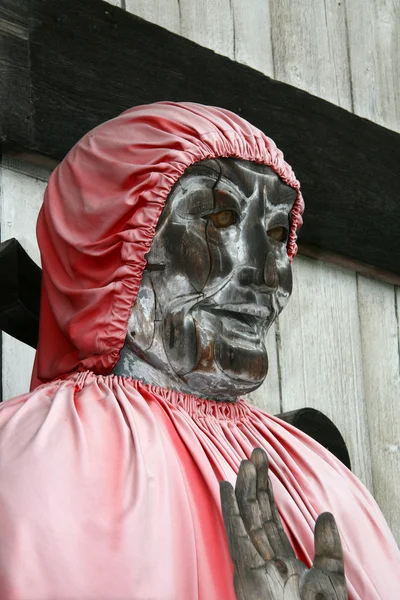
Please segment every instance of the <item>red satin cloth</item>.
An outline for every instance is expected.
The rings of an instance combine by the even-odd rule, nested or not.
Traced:
[[[218,481],[228,478],[233,484],[241,459],[249,457],[254,446],[264,446],[270,459],[273,488],[283,522],[298,556],[310,566],[313,555],[313,526],[318,514],[328,509],[335,514],[345,552],[345,565],[351,600],[394,600],[400,596],[400,556],[382,515],[369,493],[337,459],[306,435],[240,400],[235,404],[219,403],[149,386],[117,376],[97,376],[88,371],[46,385],[5,403],[0,410],[0,599],[9,600],[235,600],[232,579],[232,568],[221,518]]]
[[[336,516],[346,554],[346,566],[351,600],[392,600],[400,595],[400,554],[381,514],[368,492],[335,458],[307,436],[241,401],[231,405],[152,388],[134,381],[108,375],[117,361],[157,221],[172,186],[189,165],[202,159],[234,156],[271,166],[281,178],[299,192],[292,212],[288,252],[291,259],[296,251],[296,231],[301,222],[303,202],[295,176],[272,141],[241,118],[225,110],[193,104],[161,103],[132,109],[84,136],[51,176],[38,222],[38,239],[42,255],[43,277],[39,341],[31,392],[0,405],[0,600],[234,600],[231,565],[221,517],[218,483],[222,478],[234,482],[240,462],[257,446],[264,447],[270,457],[273,486],[279,511],[298,556],[309,564],[313,553],[313,525],[319,513],[329,510]]]

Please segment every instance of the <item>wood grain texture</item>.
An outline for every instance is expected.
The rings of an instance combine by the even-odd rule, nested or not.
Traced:
[[[230,0],[197,0],[194,2],[181,2],[181,34],[185,37],[220,54],[234,59],[234,24]],[[214,78],[209,84],[218,85],[218,79]]]
[[[21,160],[14,155],[4,154],[1,158],[1,165],[4,170],[15,172],[17,177],[20,175],[26,176],[30,178],[44,182],[47,182],[53,169]],[[34,207],[34,211],[36,211],[36,207]]]
[[[271,13],[271,23],[275,78],[307,91],[349,110],[352,106],[347,41],[345,3],[335,0],[298,0],[294,2],[290,0],[270,1]]]
[[[355,274],[339,270],[322,263],[303,258],[297,258],[294,264],[294,290],[291,300],[279,319],[281,338],[280,367],[281,373],[283,408],[284,412],[306,406],[320,410],[334,422],[343,436],[349,451],[353,472],[373,491],[366,407],[364,403],[363,371],[358,311],[356,278]]]
[[[125,0],[125,7],[126,11],[177,34],[181,34],[181,9],[179,0]]]
[[[399,363],[400,361],[400,286],[398,286],[394,289],[396,289],[396,307],[397,327],[397,331],[399,344],[398,345]]]
[[[136,15],[219,53],[251,67],[269,76],[273,76],[272,50],[270,34],[269,4],[263,0],[255,0],[250,6],[246,3],[235,0],[202,0],[194,2],[180,2],[176,0],[160,0],[149,2],[142,0],[126,0],[126,10]]]
[[[306,406],[317,408],[332,419],[344,437],[350,454],[353,470],[373,492],[372,473],[367,450],[370,446],[368,423],[364,395],[363,367],[359,331],[356,276],[328,266],[322,262],[314,262],[298,258],[294,265],[295,281],[293,298],[280,319],[282,338],[282,349],[280,356],[283,406],[285,410],[299,408],[299,402]],[[317,3],[310,0],[302,0],[296,3],[285,0],[279,3],[271,2],[271,17],[275,77],[311,92],[349,110],[352,108],[352,99],[345,5],[341,2],[326,0]],[[337,177],[339,185],[346,190],[346,177]]]
[[[279,333],[275,322],[271,327],[266,338],[266,345],[268,356],[268,374],[262,385],[256,390],[246,396],[247,400],[271,414],[277,414],[281,412],[281,397],[280,372],[278,358],[278,353],[277,338],[279,341]]]
[[[400,345],[398,295],[400,291],[392,286],[378,283],[358,276],[358,295],[365,395],[371,451],[371,459],[375,496],[387,519],[399,544],[400,541],[400,517],[398,509],[400,501],[400,487],[398,480],[400,461],[400,421],[398,413],[398,401],[400,394],[399,349]],[[355,112],[393,130],[400,131],[400,5],[390,0],[367,0],[360,9],[358,3],[346,1],[352,88]],[[399,253],[398,249],[396,255],[398,261]]]
[[[310,244],[304,243],[300,243],[298,249],[299,254],[302,255],[337,266],[338,268],[352,271],[366,277],[394,285],[400,285],[400,274],[398,274],[380,269],[359,261],[350,258],[340,254],[331,252]]]
[[[346,5],[349,39],[349,49],[354,106],[355,113],[400,133],[400,3],[395,0],[366,0],[361,3],[347,0]]]
[[[2,331],[2,349],[3,355],[2,366],[3,388],[2,387],[3,400],[9,399],[29,391],[31,375],[35,353],[34,349],[20,342],[6,333]]]
[[[131,13],[164,28],[225,56],[234,58],[234,23],[229,0],[196,0],[196,2],[181,2],[177,0],[157,0],[150,2],[143,0],[126,0],[126,10]]]
[[[384,514],[397,540],[400,541],[400,514],[398,509],[400,496],[400,417],[399,408],[400,386],[399,328],[398,313],[398,299],[399,291],[392,286],[380,283],[358,276],[358,298],[363,364],[364,387],[370,437],[371,452],[370,456],[375,497]]]
[[[9,130],[13,131],[14,144],[19,145],[25,144],[29,145],[32,140],[31,87],[28,30],[28,3],[22,0],[2,0],[0,7],[0,136],[0,144],[6,142],[9,136]]]
[[[17,172],[15,161],[11,160],[12,169],[8,168],[8,160],[5,158],[1,167],[1,190],[2,218],[1,225],[2,239],[8,239],[15,236],[21,244],[37,264],[41,263],[35,233],[37,215],[41,206],[46,183],[43,179],[44,175],[43,170],[38,170],[39,179]],[[2,353],[3,399],[7,399],[29,390],[31,372],[35,353],[33,349],[3,333]]]
[[[241,0],[230,0],[233,23],[234,44],[233,59],[265,74],[270,77],[274,77],[274,71],[272,47],[271,34],[270,11],[268,2],[264,0],[253,0],[250,4]]]
[[[234,33],[233,16],[231,12],[230,0],[196,0],[196,2],[181,2],[177,0],[157,0],[150,2],[143,0],[126,0],[126,10],[131,13],[188,39],[225,56],[234,58]]]

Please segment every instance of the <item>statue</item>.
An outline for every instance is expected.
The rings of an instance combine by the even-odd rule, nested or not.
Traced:
[[[345,598],[343,559],[350,600],[393,598],[400,585],[399,552],[384,519],[370,494],[338,460],[308,436],[239,398],[262,383],[268,366],[263,336],[291,294],[291,267],[303,205],[298,181],[272,141],[244,120],[226,110],[189,103],[163,103],[133,108],[85,135],[50,177],[37,227],[43,270],[40,329],[31,391],[0,406],[0,598],[20,600],[96,599],[113,600],[250,600],[262,585],[259,598],[317,598],[330,580],[337,598]],[[318,516],[328,511],[334,514],[343,544],[343,555],[333,517],[323,514],[316,524],[314,570],[314,527]],[[235,564],[235,592],[230,551]],[[223,520],[219,491],[222,482]]]

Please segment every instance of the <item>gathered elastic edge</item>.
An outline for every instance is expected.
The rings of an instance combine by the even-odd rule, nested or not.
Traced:
[[[91,380],[98,382],[103,381],[109,390],[113,388],[114,383],[123,387],[133,387],[139,394],[144,391],[157,398],[168,403],[172,409],[181,410],[190,415],[194,420],[214,418],[217,420],[239,422],[252,414],[252,406],[241,398],[233,402],[221,401],[199,397],[192,394],[183,393],[172,389],[145,383],[132,377],[113,374],[98,374],[89,370],[67,374],[60,378],[51,382],[58,388],[64,383],[68,384],[77,391],[81,391]],[[35,389],[36,391],[50,384],[44,384]]]

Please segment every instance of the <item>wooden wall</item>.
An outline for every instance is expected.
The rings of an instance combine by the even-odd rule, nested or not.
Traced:
[[[400,413],[396,405],[400,389],[400,369],[399,290],[390,285],[376,282],[321,262],[299,257],[294,262],[294,291],[291,301],[269,335],[270,373],[264,385],[251,395],[251,401],[273,413],[309,406],[320,409],[334,421],[344,435],[351,457],[353,470],[374,494],[398,539],[400,541],[399,482],[400,452]],[[297,0],[178,0],[118,0],[111,2],[133,13],[275,78],[303,89],[396,131],[400,131],[399,44],[399,8],[390,0]],[[34,224],[48,173],[3,157],[1,194],[2,202],[1,233],[4,240],[14,234],[37,261],[38,255],[34,237]],[[3,392],[5,398],[27,390],[33,351],[5,335],[3,339]]]

